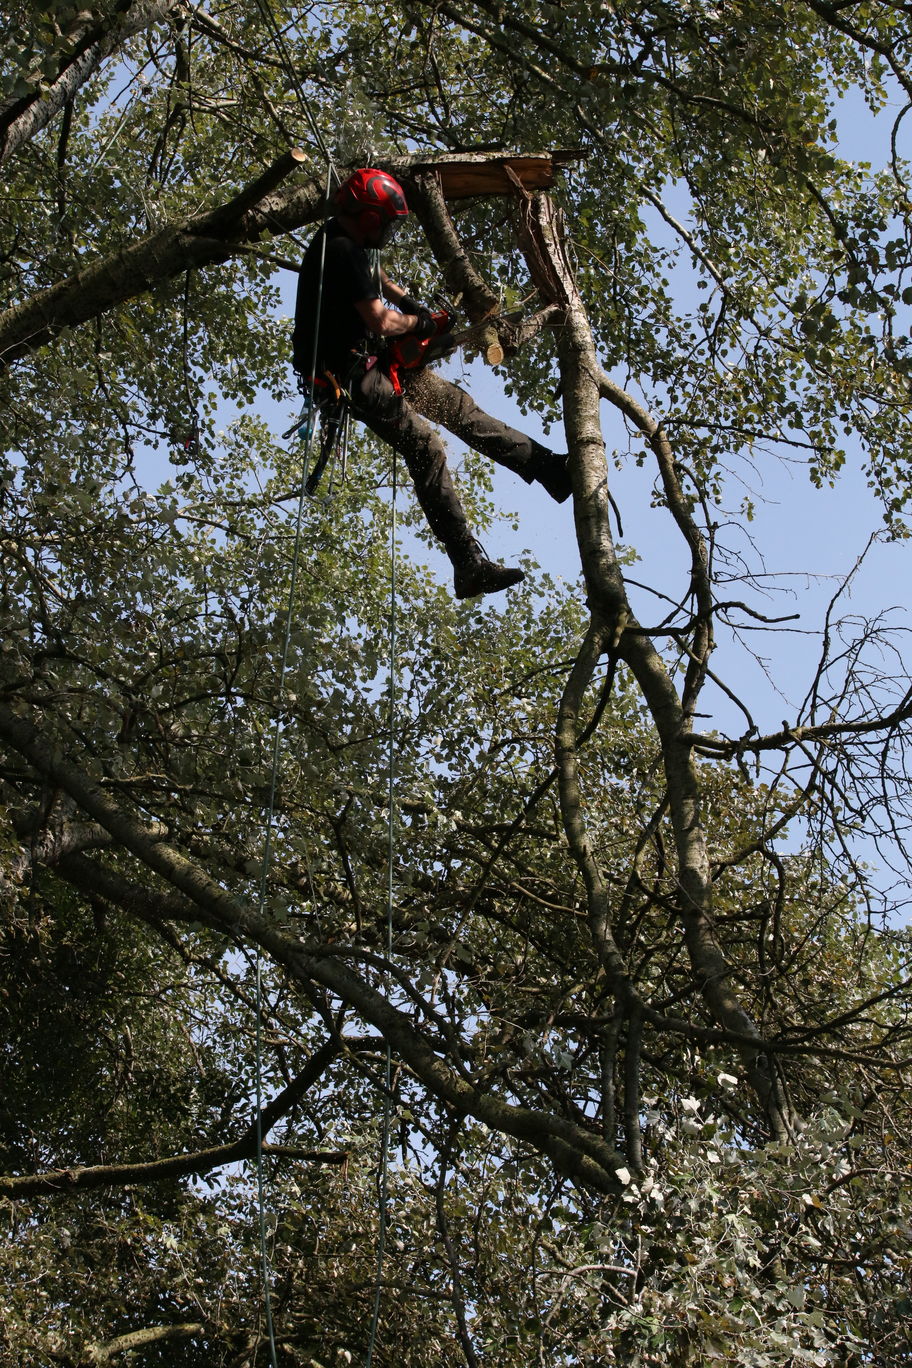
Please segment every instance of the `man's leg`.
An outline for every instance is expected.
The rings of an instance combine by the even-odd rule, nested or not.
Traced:
[[[403,456],[413,481],[417,497],[431,529],[443,543],[454,568],[455,591],[458,598],[467,598],[507,588],[523,579],[522,571],[501,566],[489,561],[472,535],[446,462],[444,447],[438,435],[393,388],[388,378],[376,366],[352,383],[352,405],[354,413],[369,428]]]
[[[560,503],[572,493],[565,455],[557,455],[527,435],[494,418],[479,407],[468,393],[430,369],[403,373],[402,380],[408,402],[421,414],[446,428],[470,447],[515,472],[529,484],[536,480]]]

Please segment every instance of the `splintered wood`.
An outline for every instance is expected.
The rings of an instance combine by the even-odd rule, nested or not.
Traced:
[[[584,155],[579,150],[559,150],[547,153],[516,156],[493,157],[489,154],[435,158],[432,166],[439,177],[444,198],[448,201],[479,196],[501,195],[510,194],[514,183],[508,174],[507,168],[527,191],[546,190],[554,185],[557,172],[564,166]]]

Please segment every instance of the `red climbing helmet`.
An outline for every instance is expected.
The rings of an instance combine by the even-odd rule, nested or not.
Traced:
[[[339,187],[333,198],[334,206],[341,212],[356,217],[369,246],[381,246],[390,238],[409,212],[402,187],[393,177],[381,170],[370,168],[360,168]]]

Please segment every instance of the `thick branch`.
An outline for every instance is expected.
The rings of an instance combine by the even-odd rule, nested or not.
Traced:
[[[194,924],[200,921],[235,938],[257,943],[298,982],[320,984],[371,1024],[431,1093],[459,1115],[473,1115],[494,1130],[508,1134],[549,1156],[561,1173],[601,1192],[615,1193],[619,1186],[615,1175],[624,1160],[589,1129],[550,1113],[515,1105],[494,1096],[484,1084],[474,1082],[460,1069],[438,1056],[409,1016],[342,962],[341,956],[313,951],[255,916],[223,887],[173,846],[154,838],[143,823],[118,806],[100,785],[42,741],[33,723],[0,704],[0,735],[41,774],[63,789],[122,846],[184,896],[172,902],[174,919]]]
[[[303,163],[304,153],[294,150],[284,153],[264,174],[229,202],[213,210],[164,227],[110,257],[106,257],[0,315],[0,365],[7,365],[48,341],[65,328],[81,324],[187,270],[226,260],[239,245],[254,242],[264,231],[287,231],[317,218],[322,204],[322,183],[315,180],[280,192],[275,186]]]
[[[32,1175],[0,1176],[0,1196],[19,1198],[58,1194],[81,1190],[150,1183],[202,1174],[231,1163],[253,1158],[256,1154],[258,1127],[255,1117],[242,1136],[230,1143],[191,1153],[145,1162],[66,1168]],[[327,1041],[308,1061],[301,1073],[260,1112],[260,1121],[263,1135],[292,1109],[318,1080],[340,1050],[334,1041]],[[264,1144],[263,1152],[321,1163],[345,1163],[347,1153],[332,1151],[308,1151],[294,1147]]]
[[[593,618],[562,695],[558,713],[556,740],[556,758],[562,819],[570,847],[586,885],[590,929],[596,951],[608,977],[607,991],[623,996],[628,977],[627,967],[613,936],[607,886],[603,878],[586,829],[579,783],[577,734],[579,717],[584,695],[602,653],[610,644],[610,635],[599,618]]]
[[[45,823],[39,814],[30,811],[26,817],[13,819],[13,827],[22,844],[17,852],[9,851],[6,856],[3,874],[5,878],[22,879],[32,866],[38,864],[51,866],[70,855],[110,844],[110,836],[99,824],[73,821],[70,817]]]
[[[120,49],[129,38],[164,19],[175,6],[174,0],[138,0],[122,8],[120,16],[109,28],[94,28],[82,36],[72,52],[63,59],[58,73],[49,86],[36,84],[32,93],[8,102],[0,111],[0,164],[6,161],[25,143],[49,124],[110,55]]]
[[[507,356],[513,356],[553,318],[555,310],[550,305],[532,315],[519,319],[499,316],[500,299],[473,265],[452,222],[439,172],[435,167],[423,167],[408,179],[409,202],[418,217],[435,259],[442,270],[448,294],[460,298],[469,319],[478,324],[490,319],[490,327],[479,336],[478,349],[490,364],[497,365]],[[505,185],[519,180],[512,166],[505,159],[502,169]]]
[[[664,429],[637,401],[604,373],[599,373],[599,387],[601,395],[621,411],[645,437],[656,458],[668,507],[688,546],[691,558],[691,589],[696,599],[697,611],[693,643],[689,649],[691,659],[683,693],[685,712],[692,716],[707,669],[708,659],[713,647],[713,603],[706,543],[683,494],[671,444]]]

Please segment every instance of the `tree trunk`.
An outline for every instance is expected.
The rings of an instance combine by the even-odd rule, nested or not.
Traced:
[[[521,194],[521,238],[530,271],[539,289],[563,309],[563,317],[555,330],[562,383],[565,422],[572,467],[576,529],[592,618],[591,632],[608,643],[631,670],[645,698],[660,741],[678,864],[678,906],[686,945],[696,981],[706,1003],[720,1027],[757,1044],[740,1047],[743,1060],[774,1137],[786,1140],[795,1128],[774,1061],[764,1053],[760,1032],[733,989],[730,969],[713,929],[713,901],[708,850],[701,815],[701,789],[690,737],[690,717],[697,699],[711,642],[705,612],[697,617],[691,652],[697,663],[684,680],[685,707],[664,661],[632,614],[611,533],[608,475],[600,417],[601,373],[587,316],[562,244],[560,219],[549,199]],[[566,737],[559,724],[558,751],[563,813],[569,841],[587,885],[591,926],[600,928],[597,944],[602,960],[612,943],[606,922],[603,885],[595,870],[573,784],[574,767],[568,764]],[[697,564],[702,552],[698,531],[691,522],[682,528]],[[673,471],[665,468],[663,478],[673,480]],[[673,505],[676,491],[666,490]]]

